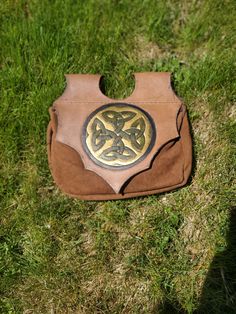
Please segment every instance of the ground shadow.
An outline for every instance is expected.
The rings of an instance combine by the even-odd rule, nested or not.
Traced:
[[[199,308],[197,309],[196,313],[215,313],[213,314],[221,313],[228,314],[232,313],[236,313],[236,207],[232,207],[230,211],[230,221],[229,228],[227,236],[227,248],[222,252],[216,254],[212,262],[205,281],[201,295]]]
[[[223,251],[215,255],[209,269],[202,291],[198,308],[192,313],[197,314],[208,314],[212,313],[217,314],[227,314],[236,313],[236,207],[230,208],[230,219],[229,228],[227,236],[227,248]],[[173,314],[177,313],[182,314],[187,313],[177,301],[178,297],[177,295],[174,303],[167,300],[160,305],[154,307],[152,314]]]
[[[187,312],[182,309],[180,304],[176,301],[173,303],[168,300],[165,300],[164,302],[154,307],[153,310],[152,314],[187,314]]]

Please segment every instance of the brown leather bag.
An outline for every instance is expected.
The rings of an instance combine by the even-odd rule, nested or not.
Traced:
[[[163,192],[185,185],[190,175],[192,162],[192,144],[186,110],[180,99],[176,96],[171,87],[170,73],[163,73],[149,72],[145,73],[135,73],[135,89],[130,96],[122,100],[111,99],[103,94],[100,89],[100,75],[82,74],[74,74],[66,75],[67,86],[64,92],[54,103],[50,110],[51,121],[48,126],[47,136],[48,158],[51,171],[54,179],[59,188],[68,195],[87,200],[100,200],[121,199]]]

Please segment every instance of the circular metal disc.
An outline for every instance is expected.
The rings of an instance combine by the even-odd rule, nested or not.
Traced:
[[[154,144],[156,136],[155,126],[152,119],[148,113],[136,106],[124,103],[113,103],[102,106],[90,114],[86,120],[83,127],[82,139],[83,147],[90,158],[97,164],[102,167],[116,169],[126,169],[136,164],[145,158],[145,157],[150,151]]]

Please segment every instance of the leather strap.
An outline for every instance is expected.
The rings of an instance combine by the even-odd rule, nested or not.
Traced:
[[[101,78],[102,76],[99,74],[69,74],[65,75],[67,83],[67,87],[62,95],[58,100],[67,100],[81,102],[79,101],[87,102],[91,102],[100,100],[104,100],[108,102],[133,102],[131,101],[140,102],[154,101],[163,102],[179,102],[179,98],[176,96],[171,87],[171,73],[167,72],[146,72],[142,73],[134,73],[135,83],[135,87],[131,95],[124,99],[114,99],[110,98],[103,94],[99,87]]]

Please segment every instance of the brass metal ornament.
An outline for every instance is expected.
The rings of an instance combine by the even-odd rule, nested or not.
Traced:
[[[123,103],[112,103],[100,107],[90,114],[83,125],[82,140],[83,147],[87,154],[95,163],[104,168],[119,169],[126,169],[136,164],[145,158],[146,155],[151,151],[156,139],[156,132],[155,125],[150,115],[142,109],[134,105]]]

